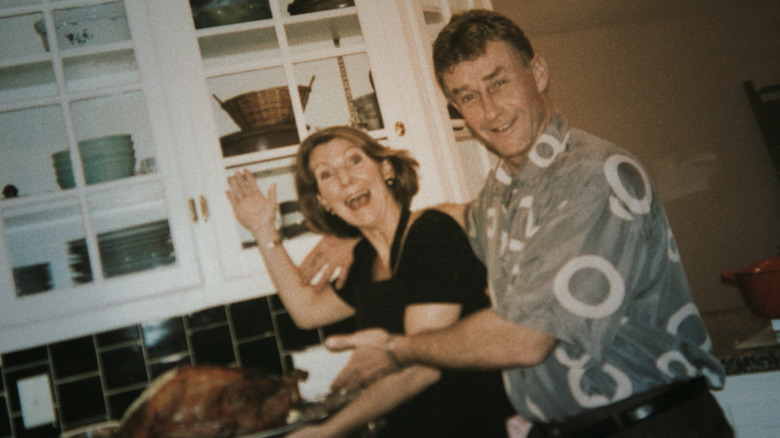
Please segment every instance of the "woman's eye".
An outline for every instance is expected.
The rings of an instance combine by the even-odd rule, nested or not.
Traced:
[[[356,155],[351,156],[349,161],[350,161],[351,164],[360,164],[358,163],[362,162],[362,158],[360,155],[354,154]]]
[[[329,172],[323,172],[318,175],[318,179],[323,180],[328,179],[331,175],[331,173]]]

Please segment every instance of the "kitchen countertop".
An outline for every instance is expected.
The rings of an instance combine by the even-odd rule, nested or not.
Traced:
[[[713,349],[715,354],[725,366],[727,375],[733,375],[780,370],[780,343],[771,342],[771,323],[769,319],[755,316],[746,308],[736,308],[701,314],[713,342]],[[745,348],[745,341],[759,339],[770,339],[767,345]]]

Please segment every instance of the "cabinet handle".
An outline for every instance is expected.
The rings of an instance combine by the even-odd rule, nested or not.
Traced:
[[[203,195],[200,195],[199,199],[200,201],[200,205],[201,211],[203,218],[203,222],[207,222],[209,218],[209,210],[208,205],[206,199]]]
[[[191,217],[193,223],[197,223],[198,219],[197,209],[195,201],[193,198],[189,198],[188,201]]]
[[[401,137],[405,135],[405,126],[403,122],[399,121],[398,120],[395,124],[395,131],[398,136]]]

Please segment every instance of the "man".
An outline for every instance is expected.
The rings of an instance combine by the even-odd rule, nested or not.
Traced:
[[[438,82],[450,103],[461,112],[469,129],[502,160],[489,176],[478,198],[463,208],[446,208],[465,225],[476,254],[487,265],[493,309],[482,311],[449,328],[398,338],[378,329],[327,339],[332,349],[355,348],[354,357],[334,383],[335,388],[351,388],[415,362],[445,368],[503,369],[507,392],[516,410],[535,424],[529,436],[615,437],[734,436],[710,390],[724,385],[724,368],[711,353],[711,342],[692,298],[666,215],[644,168],[625,150],[571,126],[554,109],[548,93],[548,66],[515,24],[503,16],[487,11],[473,11],[454,17],[434,43],[434,64]]]

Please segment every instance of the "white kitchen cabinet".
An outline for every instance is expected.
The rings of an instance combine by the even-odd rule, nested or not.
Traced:
[[[38,323],[160,294],[182,286],[194,286],[200,282],[188,215],[172,149],[172,130],[167,115],[169,107],[161,92],[160,69],[153,57],[143,54],[142,46],[152,46],[145,2],[45,1],[15,0],[0,2],[0,128],[0,180],[4,188],[11,184],[18,192],[14,198],[9,188],[0,204],[0,336],[4,349],[25,345],[28,340],[36,340]],[[117,136],[112,143],[86,145],[83,140]],[[78,28],[72,22],[74,15],[90,17]],[[137,172],[141,160],[146,164],[143,173]]]
[[[490,160],[457,120],[451,120],[433,75],[429,44],[453,12],[473,7],[490,7],[489,1],[447,0],[356,0],[354,6],[290,15],[291,0],[267,0],[267,16],[232,24],[196,27],[191,6],[205,2],[130,0],[0,0],[0,37],[13,43],[0,49],[0,126],[3,133],[0,184],[17,186],[20,196],[0,201],[0,352],[17,349],[274,292],[251,237],[236,223],[225,195],[227,175],[244,168],[254,172],[263,188],[274,181],[287,209],[279,222],[293,236],[284,243],[296,259],[302,258],[318,237],[300,230],[291,171],[298,141],[317,128],[338,124],[357,124],[388,145],[410,150],[420,163],[421,189],[414,207],[471,198],[482,181]],[[289,88],[294,119],[268,129],[241,129],[220,105],[236,95],[277,87]],[[130,134],[138,162],[132,174],[96,184],[80,140],[117,134]],[[146,238],[161,247],[155,263],[128,268],[111,258],[113,247],[143,246]],[[93,16],[90,27],[59,28],[72,9],[109,8],[125,11],[126,21],[112,17],[108,26]],[[42,286],[29,278],[21,282],[44,290],[18,294],[12,268],[46,264],[52,278]],[[63,190],[58,184],[54,152],[70,150],[74,186]],[[258,150],[229,148],[248,138],[264,142]],[[139,229],[156,237],[131,232]]]
[[[728,376],[723,390],[714,392],[715,396],[722,407],[727,418],[735,430],[736,438],[772,438],[780,436],[780,420],[777,415],[777,407],[780,403],[780,396],[777,391],[780,386],[780,371],[774,371]]]

